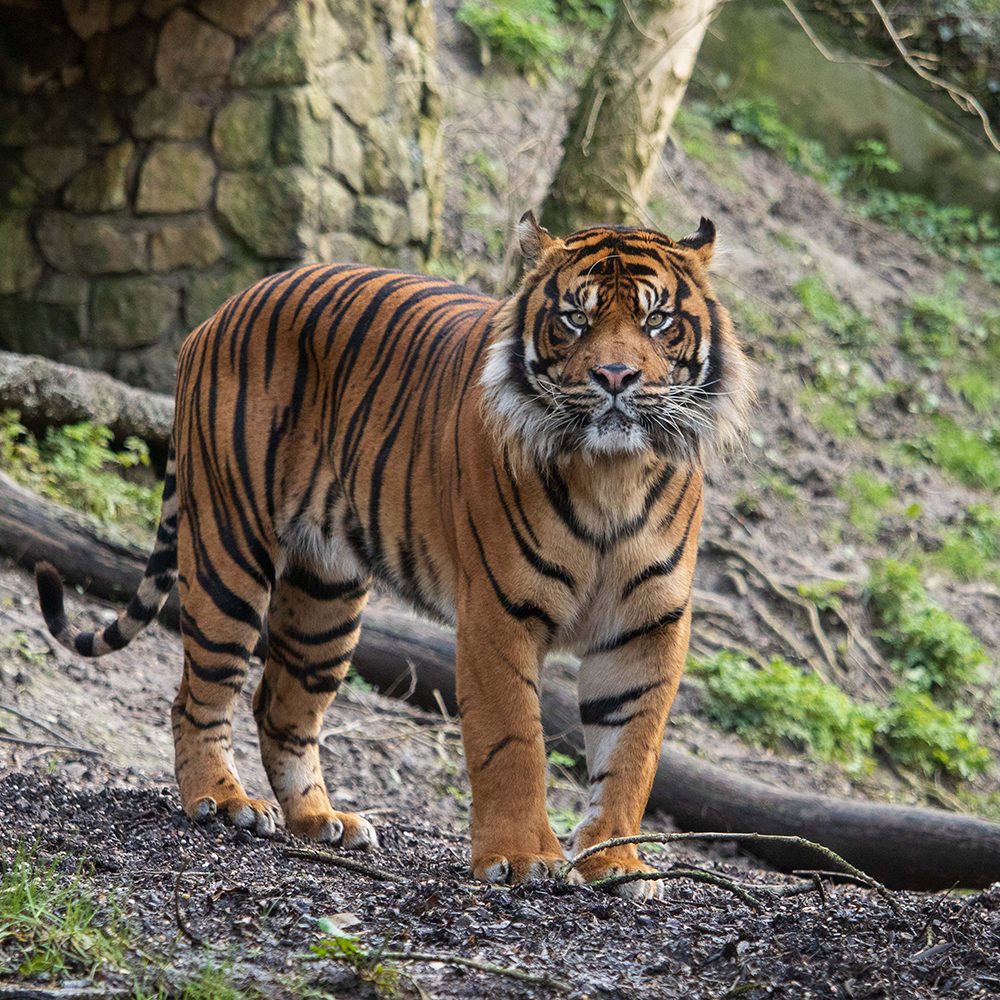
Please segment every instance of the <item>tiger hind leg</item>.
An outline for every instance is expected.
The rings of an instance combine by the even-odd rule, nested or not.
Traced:
[[[181,571],[182,628],[184,648],[184,676],[172,706],[171,715],[175,749],[175,770],[184,810],[198,822],[217,814],[238,826],[265,836],[272,834],[281,816],[273,802],[249,798],[238,776],[232,747],[232,719],[237,696],[245,680],[249,657],[259,637],[268,594],[266,585],[254,583],[250,594],[236,595],[215,577],[215,593],[205,589],[206,575]]]
[[[332,808],[320,764],[318,740],[325,714],[347,672],[360,632],[361,613],[367,599],[368,580],[332,578],[292,564],[277,585],[268,618],[269,651],[262,680],[254,696],[254,712],[258,728],[262,760],[274,792],[283,809],[286,827],[292,833],[307,838],[365,850],[377,847],[377,837],[371,823],[356,814],[337,811]]]

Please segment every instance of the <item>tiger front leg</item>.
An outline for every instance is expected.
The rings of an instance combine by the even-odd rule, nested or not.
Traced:
[[[627,629],[584,656],[579,673],[580,712],[584,730],[590,789],[587,810],[573,837],[573,854],[610,839],[638,835],[661,752],[664,727],[683,671],[690,635],[690,608],[689,603],[676,622],[669,622],[648,633],[635,635],[635,629]],[[577,869],[587,882],[654,870],[639,859],[635,844],[607,848],[582,862]],[[639,879],[614,887],[615,894],[636,899],[659,898],[662,894],[662,882]]]
[[[487,882],[514,884],[554,876],[564,861],[563,849],[550,827],[546,809],[546,760],[540,716],[538,685],[541,656],[537,624],[494,616],[489,620],[459,615],[457,659],[457,691],[466,764],[472,788],[472,868],[474,876]]]

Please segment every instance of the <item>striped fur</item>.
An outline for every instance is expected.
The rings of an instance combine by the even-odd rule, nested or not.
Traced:
[[[682,671],[690,632],[690,594],[702,508],[702,464],[710,448],[739,434],[751,394],[745,360],[706,276],[715,230],[705,220],[695,236],[679,243],[647,230],[602,227],[556,240],[526,215],[519,232],[528,267],[519,291],[501,302],[443,280],[351,264],[308,266],[267,278],[231,299],[189,336],[179,353],[175,426],[160,529],[143,583],[126,610],[103,632],[80,632],[65,620],[60,579],[50,566],[37,569],[43,613],[56,639],[88,657],[120,648],[154,617],[175,579],[181,589],[184,673],[172,710],[178,779],[184,809],[197,818],[220,810],[238,824],[268,833],[281,816],[273,804],[248,798],[236,774],[231,745],[232,710],[265,619],[270,649],[254,703],[263,761],[288,829],[301,835],[362,847],[375,845],[374,830],[361,816],[332,810],[319,763],[318,741],[323,715],[348,670],[369,588],[377,584],[457,629],[457,681],[466,761],[473,789],[472,848],[474,873],[492,881],[520,881],[553,871],[563,854],[545,815],[545,769],[538,694],[540,663],[549,649],[566,648],[581,656],[579,687],[591,785],[588,811],[574,838],[575,848],[639,830],[665,722]],[[596,854],[583,872],[590,880],[641,866],[633,848]],[[629,889],[644,894],[652,883],[633,882]]]

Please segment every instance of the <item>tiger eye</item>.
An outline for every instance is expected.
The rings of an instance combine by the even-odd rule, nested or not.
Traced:
[[[585,327],[587,324],[587,318],[586,314],[578,310],[571,313],[569,318],[572,325],[579,327]]]

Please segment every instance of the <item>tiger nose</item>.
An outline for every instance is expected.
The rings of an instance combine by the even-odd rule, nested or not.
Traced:
[[[591,369],[591,376],[600,386],[612,395],[617,395],[640,378],[642,372],[622,363],[613,363],[598,366]]]

